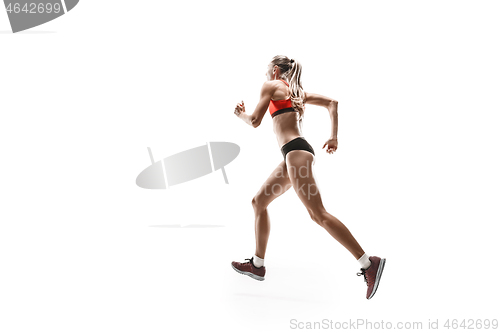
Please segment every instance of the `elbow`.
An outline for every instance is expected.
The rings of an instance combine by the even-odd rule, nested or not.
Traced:
[[[255,128],[257,128],[260,124],[261,122],[257,119],[253,118],[251,121],[251,126]]]
[[[338,105],[338,101],[331,99],[329,103],[329,106],[336,106]]]
[[[337,110],[338,102],[338,101],[332,99],[328,104],[327,109],[330,111],[335,111]]]

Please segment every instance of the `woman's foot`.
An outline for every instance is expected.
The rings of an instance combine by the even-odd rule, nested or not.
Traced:
[[[244,259],[249,261],[248,262],[242,263],[233,261],[231,265],[234,270],[239,273],[242,274],[249,276],[254,279],[261,281],[265,280],[264,276],[266,271],[265,266],[260,267],[258,268],[254,265],[253,261],[253,257],[249,259]]]
[[[357,273],[358,277],[359,276],[363,275],[368,287],[366,298],[371,299],[374,295],[377,290],[381,277],[385,264],[386,260],[375,256],[370,256],[369,258],[371,265],[366,269],[361,268],[361,273]]]

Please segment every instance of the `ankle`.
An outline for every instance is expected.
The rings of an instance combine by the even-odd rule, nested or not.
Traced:
[[[371,266],[371,261],[370,261],[368,256],[365,252],[358,260],[358,262],[362,268],[366,270],[367,269]]]
[[[264,259],[259,257],[256,255],[254,255],[253,258],[253,263],[255,267],[259,268],[263,266],[264,266]]]

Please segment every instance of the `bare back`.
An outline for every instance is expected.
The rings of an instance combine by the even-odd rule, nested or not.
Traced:
[[[273,119],[273,130],[276,135],[279,147],[281,148],[284,144],[297,137],[302,136],[302,134],[299,125],[299,112],[288,112],[275,116]],[[275,80],[278,87],[272,97],[272,100],[283,100],[287,99],[290,95],[289,89],[287,85],[279,80]]]

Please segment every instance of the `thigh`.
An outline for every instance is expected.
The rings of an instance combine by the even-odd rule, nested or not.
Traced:
[[[317,215],[325,211],[322,201],[320,192],[315,179],[313,170],[314,160],[314,155],[307,151],[301,150],[296,150],[289,152],[286,156],[286,161],[288,174],[295,191],[311,216]]]
[[[255,196],[255,199],[258,204],[264,207],[266,207],[275,199],[287,191],[292,185],[288,173],[285,161],[282,161],[271,174],[261,187]]]

